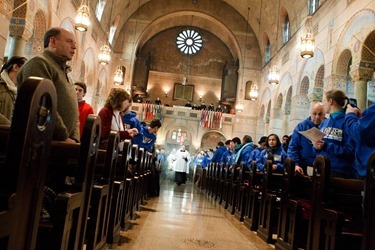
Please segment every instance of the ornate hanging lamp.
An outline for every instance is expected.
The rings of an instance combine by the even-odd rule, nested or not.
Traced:
[[[105,45],[104,43],[100,49],[100,52],[98,57],[99,63],[103,65],[107,65],[109,62],[111,58],[110,53],[111,51],[109,46],[106,42]]]
[[[122,85],[123,83],[123,71],[121,66],[120,66],[116,69],[115,73],[114,80],[115,85]]]
[[[315,39],[313,35],[312,24],[312,17],[310,16],[308,16],[305,25],[306,29],[306,33],[301,37],[301,41],[300,54],[302,58],[310,58],[314,56],[315,44]]]
[[[273,85],[274,86],[278,84],[279,82],[279,73],[277,67],[277,65],[276,67],[275,65],[270,68],[268,76],[268,80],[269,84]]]
[[[82,0],[82,2],[77,12],[77,14],[75,18],[75,29],[77,29],[79,31],[83,32],[87,31],[89,24],[90,26],[90,21],[89,19],[90,15],[89,8],[87,0]]]
[[[251,101],[256,101],[257,99],[259,94],[258,87],[255,83],[252,83],[250,90],[249,95]]]

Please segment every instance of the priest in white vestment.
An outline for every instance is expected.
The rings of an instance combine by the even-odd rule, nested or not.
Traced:
[[[174,155],[175,163],[174,169],[175,173],[175,181],[178,185],[185,184],[186,182],[186,174],[189,173],[189,164],[191,159],[190,154],[185,148],[184,144]]]

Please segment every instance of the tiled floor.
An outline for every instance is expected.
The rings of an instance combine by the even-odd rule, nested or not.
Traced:
[[[257,235],[244,227],[241,223],[219,206],[210,201],[201,191],[190,184],[180,186],[176,186],[173,182],[162,181],[160,197],[149,199],[147,203],[138,214],[140,216],[136,220],[132,221],[132,228],[125,232],[121,232],[121,242],[116,249],[221,249],[273,249],[273,247],[265,243],[256,236]]]

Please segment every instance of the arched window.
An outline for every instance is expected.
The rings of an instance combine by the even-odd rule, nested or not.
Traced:
[[[286,14],[284,19],[283,28],[283,42],[284,44],[287,43],[290,38],[290,23],[288,14]]]
[[[99,0],[96,7],[95,14],[98,20],[100,21],[102,17],[104,9],[106,2],[106,0]]]
[[[312,15],[319,7],[319,0],[309,0],[309,14]]]
[[[265,49],[265,62],[268,63],[270,61],[271,57],[271,47],[269,39],[267,39]]]

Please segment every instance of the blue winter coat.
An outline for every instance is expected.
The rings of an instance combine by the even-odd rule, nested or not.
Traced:
[[[346,114],[345,119],[345,128],[351,139],[356,140],[355,159],[355,168],[358,175],[362,177],[366,176],[367,170],[367,163],[371,153],[375,150],[375,106],[374,104],[364,111],[361,118],[358,118],[354,113],[350,113]]]
[[[354,159],[355,148],[356,142],[350,137],[345,129],[345,115],[344,110],[339,110],[341,111],[336,112],[334,116],[331,114],[329,119],[324,120],[320,125],[319,129],[325,133],[326,135],[323,139],[325,143],[322,150],[316,150],[313,146],[312,149],[319,155],[327,156],[330,160],[331,164],[331,174],[337,174],[343,177],[354,177],[354,171],[353,167]]]
[[[315,126],[310,117],[303,121],[298,124],[295,128],[292,135],[292,140],[290,141],[287,153],[287,157],[293,159],[296,165],[301,167],[312,166],[314,161],[316,157],[316,153],[312,149],[312,142],[303,135],[298,132],[301,131],[305,131],[310,129]]]
[[[224,153],[225,152],[227,151],[227,147],[225,146],[222,146],[218,147],[215,151],[213,156],[212,157],[211,162],[214,162],[221,163],[221,158]]]
[[[249,160],[254,147],[253,146],[253,142],[249,142],[242,146],[241,149],[236,153],[235,160],[233,160],[237,163],[238,167],[241,163],[242,162],[248,163],[248,159]],[[246,168],[249,169],[249,165],[247,164],[246,163]]]
[[[229,165],[232,165],[234,161],[235,154],[234,151],[232,151],[228,150],[224,152],[221,158],[220,162],[225,163],[223,164],[229,163]]]
[[[134,137],[132,141],[133,144],[138,145],[138,147],[143,148],[147,151],[150,151],[154,145],[156,141],[156,135],[153,133],[149,133],[148,128],[148,126],[143,125],[139,131],[139,133],[135,136]]]
[[[139,132],[141,130],[141,126],[140,122],[136,116],[137,116],[137,113],[130,111],[123,115],[124,128],[126,129],[137,128]]]
[[[274,172],[282,173],[284,160],[287,158],[287,155],[283,149],[281,145],[280,147],[275,150],[273,154],[273,163],[277,165],[277,170]],[[265,149],[261,151],[261,152],[258,156],[256,162],[257,160],[257,169],[262,172],[264,172],[264,166],[267,161],[268,157],[268,152],[266,151],[270,149]]]

